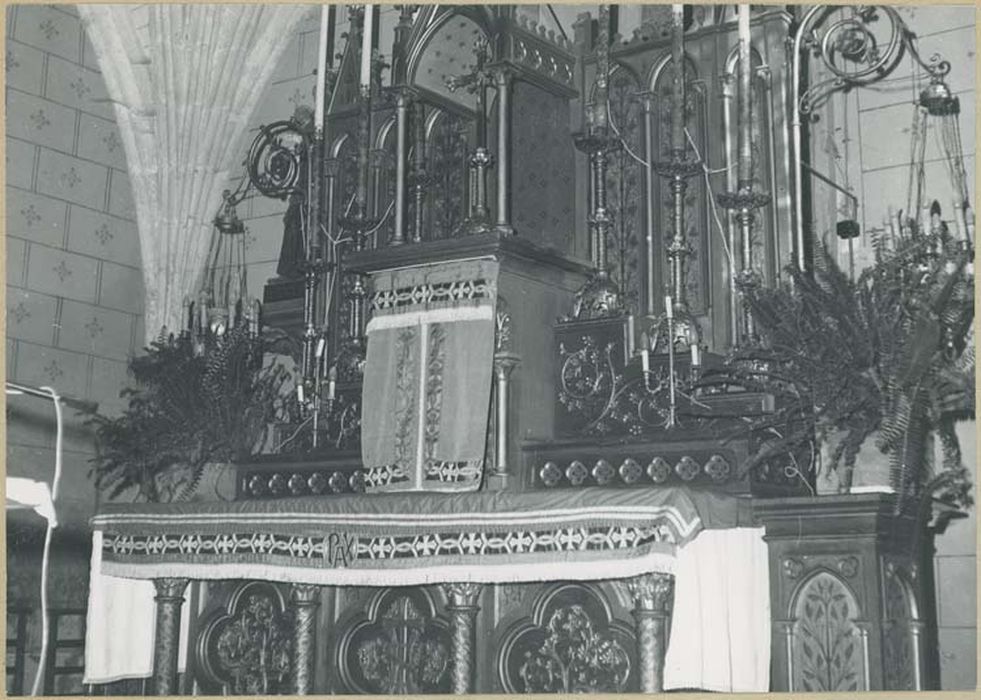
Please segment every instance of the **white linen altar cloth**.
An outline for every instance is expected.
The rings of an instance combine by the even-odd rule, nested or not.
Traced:
[[[762,528],[703,529],[694,540],[679,549],[674,564],[675,600],[664,674],[664,689],[697,688],[721,692],[765,692],[769,690],[770,638],[769,583],[768,556]],[[94,536],[86,642],[85,683],[102,683],[125,678],[147,677],[151,676],[155,618],[152,582],[108,576],[101,572],[101,531],[96,531]],[[186,602],[182,616],[180,666],[183,670],[186,658],[188,610]]]
[[[102,684],[127,679],[149,678],[152,674],[156,615],[154,598],[155,588],[152,581],[128,579],[106,575],[101,572],[102,554],[102,531],[94,531],[90,569],[90,585],[86,629],[84,684]],[[187,597],[182,607],[178,670],[183,671],[186,665],[189,619]]]

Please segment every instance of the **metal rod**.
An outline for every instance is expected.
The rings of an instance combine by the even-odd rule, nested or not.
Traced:
[[[40,389],[7,380],[6,383],[6,389],[8,393],[18,393],[44,399],[53,400],[52,395]],[[94,412],[98,407],[98,402],[88,401],[64,395],[59,395],[58,398],[64,405],[83,411],[90,411]]]
[[[837,183],[819,171],[815,169],[808,163],[804,161],[800,161],[801,167],[809,172],[813,176],[832,187],[834,189],[852,200],[857,207],[859,204],[859,200],[853,193],[843,188]]]

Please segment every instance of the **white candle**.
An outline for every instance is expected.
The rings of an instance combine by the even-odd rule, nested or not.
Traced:
[[[690,347],[691,355],[691,363],[694,368],[700,366],[700,349],[697,343],[693,343]]]
[[[665,308],[666,316],[669,320],[673,319],[673,304],[671,296],[665,296]]]
[[[650,372],[649,360],[649,350],[645,347],[642,351],[641,355],[642,365],[642,370],[645,376]]]
[[[327,399],[332,401],[335,398],[337,373],[336,366],[330,368],[328,375],[328,388]]]
[[[633,354],[635,333],[635,326],[634,317],[632,314],[627,317],[627,353],[628,357]]]
[[[322,134],[324,126],[324,119],[327,63],[328,59],[329,27],[329,5],[322,5],[317,69],[314,123],[316,133]]]
[[[752,183],[752,155],[751,132],[752,127],[751,62],[750,46],[751,42],[749,4],[738,5],[738,29],[739,81],[738,104],[739,125],[738,140],[738,178],[740,187],[750,187]]]
[[[373,6],[366,3],[364,10],[364,17],[362,43],[360,83],[361,87],[370,87],[371,81],[371,65],[373,22],[374,19]]]

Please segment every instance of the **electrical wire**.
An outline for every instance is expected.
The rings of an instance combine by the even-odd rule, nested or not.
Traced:
[[[714,192],[709,176],[711,172],[707,165],[702,159],[700,152],[691,135],[688,129],[685,127],[685,134],[695,154],[697,160],[702,166],[707,192],[710,209],[721,239],[722,247],[729,264],[730,273],[734,278],[736,271],[734,260],[732,253],[726,241],[725,230],[723,226],[716,207]],[[726,169],[722,169],[716,172],[722,172]]]
[[[42,680],[44,675],[50,641],[49,636],[49,616],[47,588],[51,543],[54,529],[57,525],[56,521],[48,518],[46,528],[41,567],[40,595],[42,636],[39,661],[32,687],[31,695],[36,696],[40,694]],[[56,391],[50,387],[41,387],[42,391],[48,392],[54,404],[56,419],[55,469],[52,484],[52,504],[56,503],[62,470],[63,426],[62,408],[60,398]]]

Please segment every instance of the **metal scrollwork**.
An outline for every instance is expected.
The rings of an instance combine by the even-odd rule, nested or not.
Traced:
[[[298,189],[307,137],[296,120],[275,122],[261,128],[250,149],[246,163],[249,177],[253,185],[264,195],[271,198],[285,199]]]
[[[949,72],[951,65],[936,54],[928,61],[923,59],[917,51],[914,34],[893,8],[885,6],[859,6],[853,15],[823,26],[824,22],[836,8],[815,8],[806,15],[797,34],[798,47],[809,51],[831,73],[831,77],[813,85],[799,96],[799,109],[802,114],[813,112],[817,105],[835,91],[876,82],[891,73],[907,50],[915,61],[934,78],[940,78]]]

